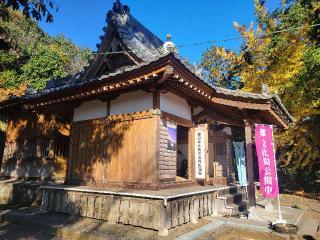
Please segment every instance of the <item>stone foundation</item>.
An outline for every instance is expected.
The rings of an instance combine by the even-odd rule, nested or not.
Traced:
[[[7,180],[1,180],[0,183],[0,204],[11,204],[25,206],[40,206],[42,197],[42,192],[40,188],[41,183],[37,181],[30,181],[16,180],[11,179]]]
[[[197,223],[198,219],[218,212],[221,207],[224,207],[220,199],[217,199],[217,190],[208,191],[205,193],[193,193],[187,196],[167,197],[160,197],[155,195],[156,199],[152,199],[152,196],[144,197],[140,197],[123,193],[112,194],[101,191],[88,190],[87,192],[83,191],[71,190],[43,186],[43,195],[41,207],[42,211],[60,213],[71,215],[77,215],[107,221],[111,223],[127,224],[151,229],[158,230],[160,235],[166,235],[171,228],[190,222]]]

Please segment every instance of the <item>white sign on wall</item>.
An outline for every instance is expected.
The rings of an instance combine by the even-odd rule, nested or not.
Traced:
[[[204,179],[205,177],[205,172],[206,152],[206,141],[205,137],[206,135],[205,126],[201,125],[202,126],[198,126],[195,130],[195,178],[198,179]]]

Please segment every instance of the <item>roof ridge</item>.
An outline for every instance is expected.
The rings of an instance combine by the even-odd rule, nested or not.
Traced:
[[[109,10],[107,14],[107,23],[112,25],[118,34],[120,38],[129,50],[140,59],[147,62],[153,59],[162,53],[161,49],[164,43],[161,39],[135,18],[130,12],[130,8],[126,5],[121,5],[120,1],[116,1],[113,6],[112,10]]]

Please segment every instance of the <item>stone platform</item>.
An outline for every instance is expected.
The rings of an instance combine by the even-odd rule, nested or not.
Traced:
[[[198,219],[227,209],[227,199],[218,197],[221,195],[228,195],[237,194],[246,190],[242,187],[234,186],[221,187],[215,186],[199,186],[180,188],[152,191],[148,190],[118,189],[111,189],[81,186],[53,185],[41,186],[43,190],[43,196],[41,208],[42,211],[61,213],[72,215],[78,215],[85,217],[108,221],[110,223],[116,223],[125,224],[158,230],[160,235],[164,235],[168,234],[168,230],[177,226],[190,222],[197,223]]]

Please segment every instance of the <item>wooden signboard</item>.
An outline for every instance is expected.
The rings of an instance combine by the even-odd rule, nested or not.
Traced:
[[[207,133],[207,129],[206,124],[202,124],[197,126],[194,131],[194,139],[195,139],[194,143],[195,151],[195,159],[194,157],[195,165],[195,178],[198,179],[204,180],[206,178],[207,160],[207,144],[208,146],[207,140],[208,138]]]

